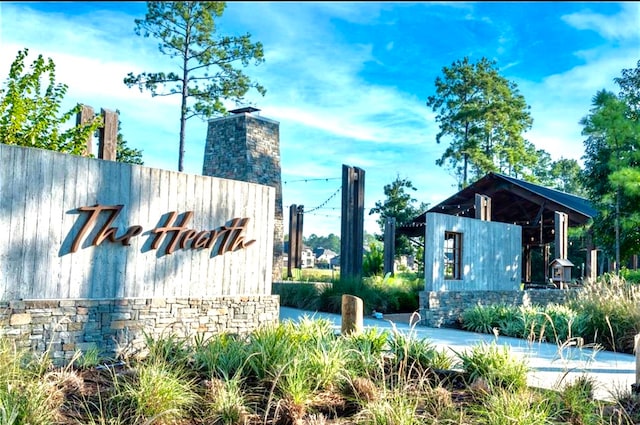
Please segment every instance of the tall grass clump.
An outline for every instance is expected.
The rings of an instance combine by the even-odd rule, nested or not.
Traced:
[[[396,330],[391,335],[389,343],[390,347],[390,351],[393,356],[393,363],[396,368],[401,367],[407,368],[418,373],[423,373],[429,369],[451,369],[453,365],[453,361],[444,350],[439,350],[429,341],[425,339],[420,339],[411,333],[403,333]]]
[[[515,391],[503,388],[498,388],[480,397],[480,402],[471,409],[478,419],[478,423],[494,425],[551,425],[556,423],[553,419],[553,411],[546,399],[540,397],[537,393],[524,389],[519,389]]]
[[[43,373],[46,368],[47,360],[46,356],[40,359],[32,357],[24,350],[18,350],[12,341],[4,337],[0,337],[0,418],[3,424],[27,424],[40,425],[51,424],[55,422],[56,413],[63,401],[62,394],[53,382],[46,382]]]
[[[389,351],[389,343],[390,333],[386,330],[380,330],[376,328],[366,328],[360,333],[352,333],[342,336],[340,340],[341,347],[345,350],[346,356],[346,367],[351,377],[357,377],[379,379],[381,372],[384,367],[384,355]]]
[[[222,333],[213,336],[206,340],[200,341],[196,341],[193,351],[193,365],[197,371],[213,378],[222,379],[233,377],[239,374],[247,361],[248,356],[246,339],[244,338],[226,333]]]
[[[283,368],[291,359],[297,355],[299,345],[295,337],[291,334],[289,326],[285,323],[279,323],[270,325],[262,326],[251,333],[248,338],[247,348],[247,366],[252,376],[261,384],[269,388],[276,378],[280,375]]]
[[[147,360],[136,365],[134,377],[120,377],[116,384],[116,398],[122,403],[130,407],[131,411],[131,417],[135,419],[135,423],[169,424],[186,417],[190,409],[195,406],[199,399],[198,394],[194,391],[195,383],[186,371],[174,365],[170,365],[159,359]]]
[[[157,361],[175,365],[186,366],[189,364],[191,350],[186,339],[174,334],[165,334],[155,337],[149,334],[145,333],[143,334],[146,350],[146,355],[150,362]]]
[[[228,425],[241,425],[247,423],[251,418],[256,416],[249,406],[247,398],[244,394],[245,390],[239,377],[235,377],[227,380],[213,379],[207,382],[207,389],[204,395],[204,403],[205,408],[204,419],[209,423]]]
[[[503,323],[507,321],[506,317],[511,308],[503,304],[496,304],[487,306],[479,305],[466,309],[461,315],[463,329],[473,332],[484,333],[490,334]]]
[[[634,337],[640,330],[640,286],[626,282],[624,278],[611,274],[606,274],[596,281],[587,284],[568,305],[578,313],[575,319],[575,333],[584,338],[585,343],[596,344],[600,345],[607,350],[628,353],[633,353]]]
[[[485,381],[491,388],[502,388],[517,391],[524,389],[527,385],[527,379],[528,367],[522,359],[518,359],[510,353],[508,346],[499,346],[494,342],[488,344],[483,342],[474,346],[467,350],[461,353],[455,352],[459,359],[461,368],[467,373],[471,382],[481,379]]]
[[[602,408],[594,398],[594,393],[596,381],[587,375],[581,375],[573,381],[566,384],[550,398],[551,403],[553,404],[556,418],[564,423],[579,424],[594,424],[605,423],[603,417]]]

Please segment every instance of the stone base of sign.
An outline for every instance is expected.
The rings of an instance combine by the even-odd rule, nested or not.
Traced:
[[[188,338],[198,335],[206,338],[219,333],[247,334],[261,325],[277,323],[279,319],[279,297],[272,295],[254,296],[229,296],[206,299],[174,298],[69,299],[0,301],[0,336],[14,340],[18,349],[29,349],[39,353],[47,353],[56,365],[65,365],[78,353],[97,348],[105,356],[114,358],[121,355],[134,354],[144,348],[145,335],[156,339],[165,336]]]
[[[558,290],[548,289],[532,289],[517,291],[424,291],[420,292],[420,325],[431,327],[459,327],[462,311],[478,306],[490,306],[502,304],[514,306],[531,306],[535,305],[542,306],[553,304],[564,304],[581,289]]]

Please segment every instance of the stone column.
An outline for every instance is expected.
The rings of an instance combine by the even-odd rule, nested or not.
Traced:
[[[230,115],[212,119],[208,122],[208,130],[203,163],[203,175],[221,178],[238,180],[270,186],[275,188],[276,194],[272,277],[274,281],[282,280],[283,254],[283,214],[281,172],[279,141],[279,122],[258,115],[259,109],[248,107],[230,111]]]

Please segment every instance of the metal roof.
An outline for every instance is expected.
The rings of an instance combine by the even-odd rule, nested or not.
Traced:
[[[555,211],[567,213],[569,221],[568,226],[573,227],[583,225],[596,215],[596,211],[587,199],[504,175],[499,173],[489,173],[480,179],[447,199],[424,212],[409,223],[396,227],[396,232],[411,236],[423,236],[425,231],[426,214],[431,212],[475,218],[475,194],[485,195],[491,198],[491,221],[513,223],[523,227],[523,243],[547,243],[553,240],[554,216]]]

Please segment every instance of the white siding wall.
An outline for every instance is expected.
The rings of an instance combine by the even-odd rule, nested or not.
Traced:
[[[522,234],[520,226],[496,222],[491,222],[434,213],[428,213],[426,217],[425,260],[425,291],[510,290],[518,290],[521,282],[521,268]],[[462,271],[460,280],[444,280],[444,236],[445,230],[462,234]]]
[[[70,298],[161,297],[208,297],[226,295],[271,294],[275,190],[268,186],[169,171],[63,154],[49,151],[0,144],[0,300]],[[256,241],[246,248],[216,256],[210,249],[178,249],[170,255],[162,255],[169,235],[158,249],[150,249],[154,234],[149,231],[165,222],[171,211],[177,211],[179,221],[186,211],[193,211],[193,217],[186,227],[199,231],[215,229],[227,225],[235,218],[249,218],[244,238]],[[106,241],[98,246],[90,246],[96,231],[88,233],[77,252],[70,253],[71,243],[87,219],[87,213],[80,213],[76,208],[97,205],[125,205],[113,226],[118,228],[117,235],[122,235],[130,226],[141,225],[143,233],[131,239],[131,246]]]

